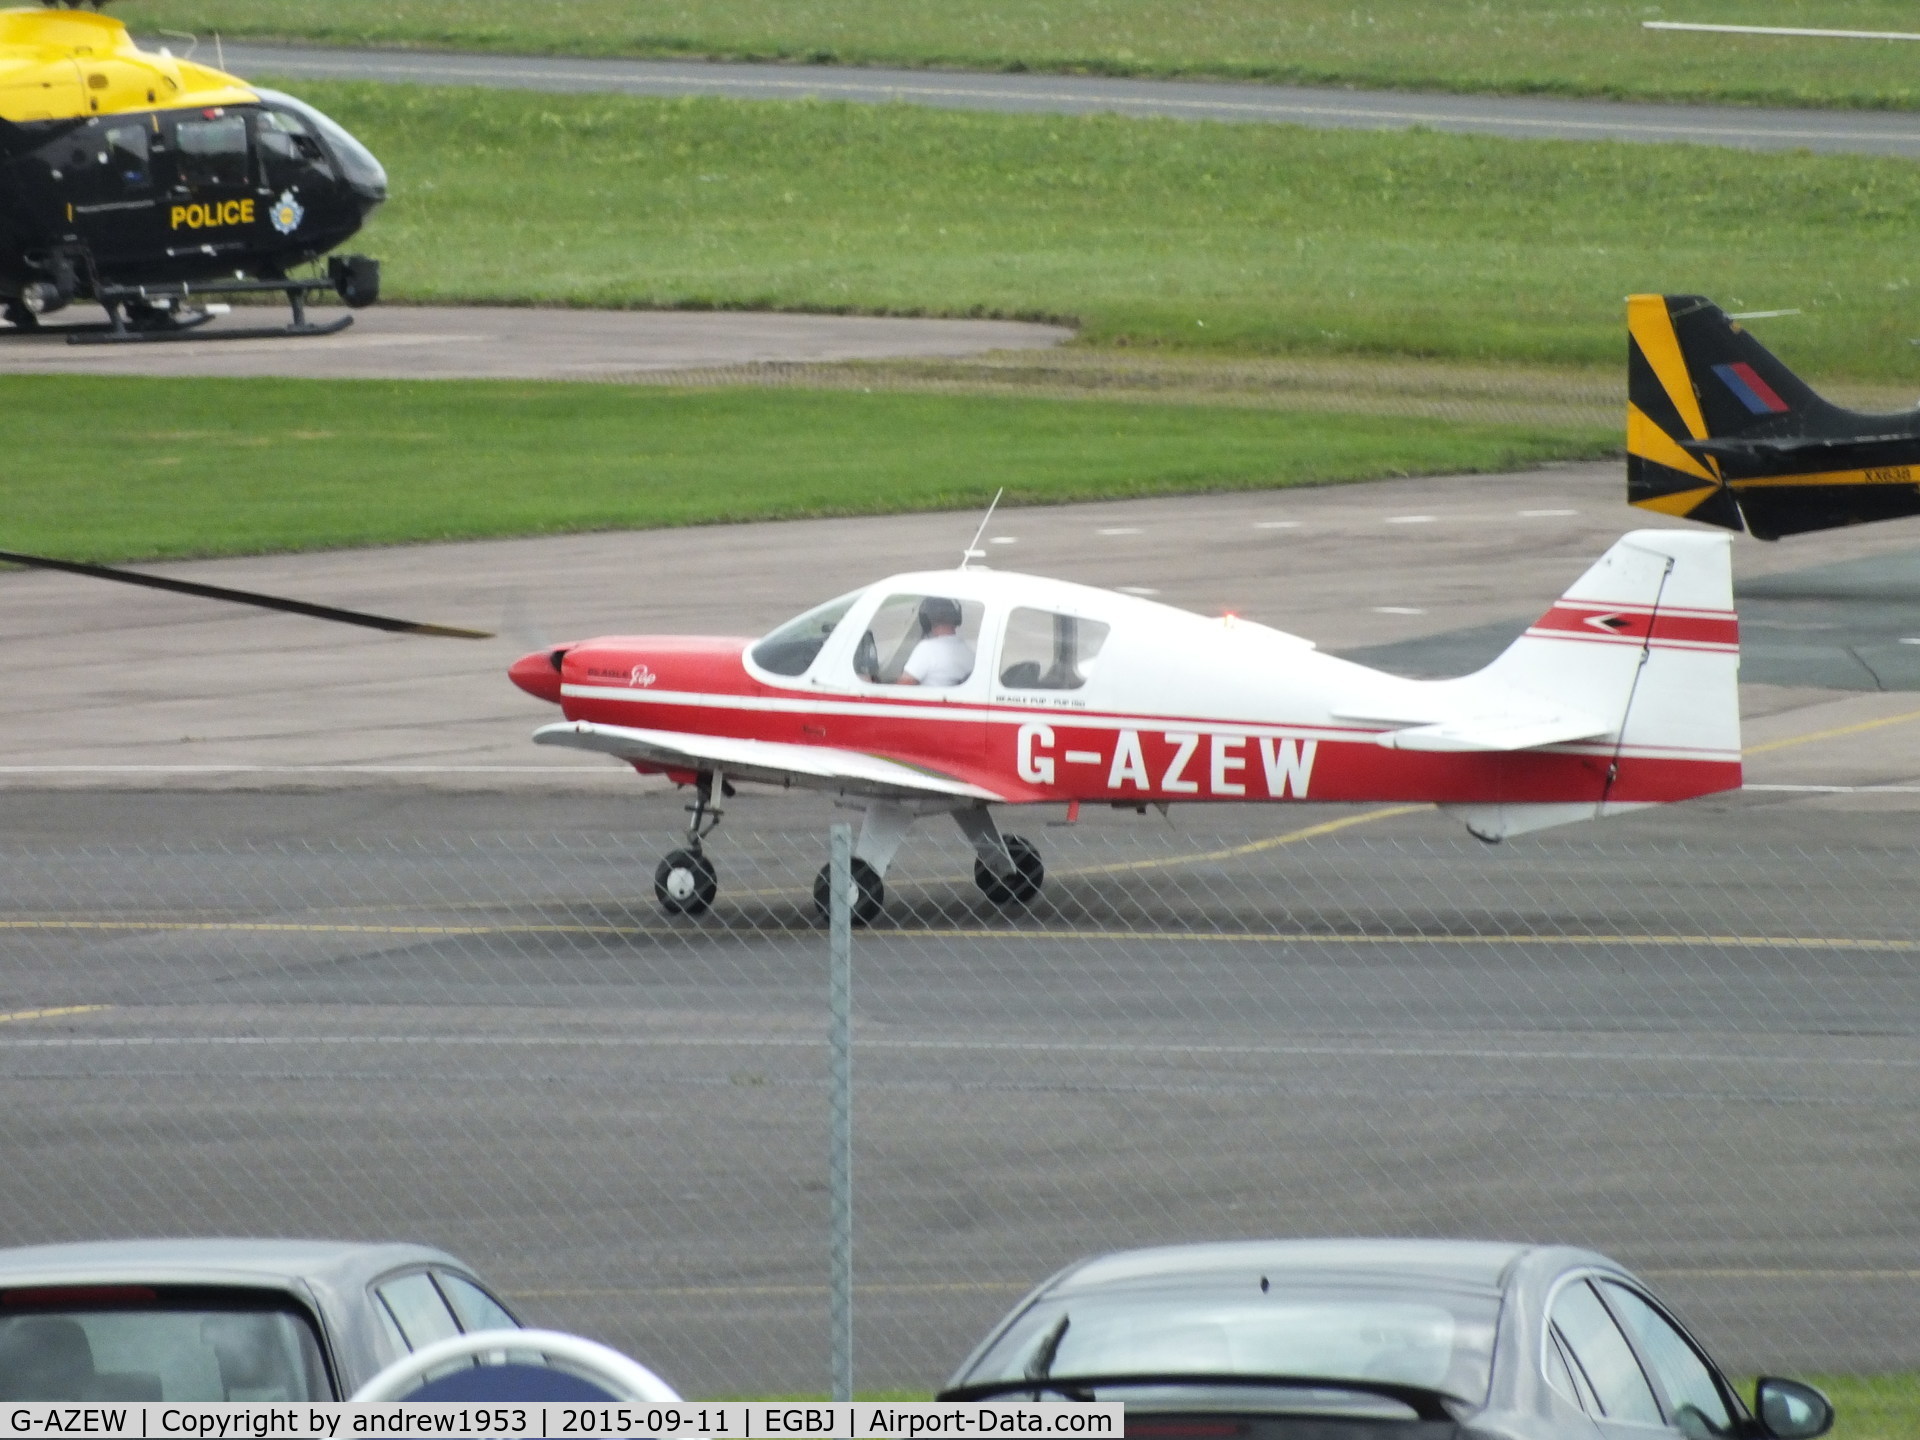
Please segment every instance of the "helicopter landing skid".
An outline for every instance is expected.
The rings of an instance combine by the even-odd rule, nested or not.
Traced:
[[[95,297],[108,313],[108,324],[73,327],[66,336],[69,345],[90,345],[325,336],[343,331],[354,323],[350,313],[323,324],[306,319],[306,296],[309,291],[336,289],[333,279],[280,281],[225,281],[198,285],[101,287]],[[281,326],[255,326],[198,333],[213,316],[206,311],[180,311],[196,297],[273,293],[285,295],[292,312],[291,322]],[[130,323],[126,310],[138,305],[154,319]]]

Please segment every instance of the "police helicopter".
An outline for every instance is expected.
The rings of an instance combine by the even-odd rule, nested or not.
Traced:
[[[353,323],[350,315],[315,324],[304,313],[307,294],[332,289],[350,309],[372,304],[379,294],[379,262],[362,255],[332,255],[323,273],[294,276],[353,236],[387,194],[387,175],[373,155],[343,127],[297,98],[251,85],[190,59],[140,49],[119,20],[81,7],[82,0],[45,0],[41,7],[0,10],[0,311],[16,332],[37,330],[41,317],[82,299],[100,304],[108,323],[68,328],[70,343],[180,339],[213,316],[208,302],[235,295],[282,294],[292,307],[291,324],[209,332],[222,337],[331,334]]]

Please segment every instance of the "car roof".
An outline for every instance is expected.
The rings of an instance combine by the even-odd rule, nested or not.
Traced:
[[[464,1271],[468,1268],[444,1252],[422,1245],[281,1239],[203,1238],[199,1239],[145,1239],[73,1243],[0,1249],[0,1288],[99,1281],[214,1285],[283,1286],[291,1282],[317,1283],[326,1287],[346,1287],[408,1265],[439,1264]]]
[[[1511,1243],[1453,1240],[1355,1239],[1238,1241],[1181,1245],[1119,1252],[1086,1260],[1055,1277],[1040,1293],[1046,1296],[1112,1287],[1125,1287],[1252,1270],[1262,1275],[1337,1276],[1350,1279],[1409,1280],[1499,1293],[1516,1263],[1529,1254],[1532,1247]]]

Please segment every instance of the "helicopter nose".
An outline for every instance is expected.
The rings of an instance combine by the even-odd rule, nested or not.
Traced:
[[[561,702],[562,664],[569,647],[561,646],[529,653],[513,663],[508,670],[509,678],[522,690],[540,699],[556,704]]]

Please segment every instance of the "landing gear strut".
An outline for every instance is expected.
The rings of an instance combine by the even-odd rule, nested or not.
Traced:
[[[662,908],[669,914],[701,915],[709,909],[718,891],[715,867],[704,854],[703,841],[719,824],[723,812],[712,805],[716,776],[713,772],[701,772],[695,783],[695,803],[686,808],[692,818],[688,828],[686,846],[671,851],[656,867],[653,890]],[[719,781],[723,796],[733,792],[723,777]]]

